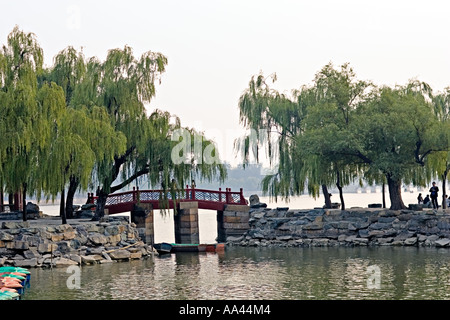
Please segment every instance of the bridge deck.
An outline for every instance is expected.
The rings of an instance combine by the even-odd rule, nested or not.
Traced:
[[[219,187],[219,191],[213,190],[190,188],[186,187],[186,189],[179,190],[173,193],[162,190],[141,190],[133,188],[132,191],[117,193],[108,195],[105,207],[109,212],[109,214],[114,214],[132,211],[135,204],[142,203],[151,203],[154,209],[173,209],[173,196],[176,202],[197,201],[199,209],[219,210],[224,210],[224,206],[228,204],[247,205],[247,201],[243,195],[242,187],[239,192],[233,192],[228,188],[223,192]],[[97,197],[92,197],[93,204],[96,202]]]

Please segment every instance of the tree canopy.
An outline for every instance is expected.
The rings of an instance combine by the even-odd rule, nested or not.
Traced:
[[[330,63],[322,68],[316,75],[312,85],[295,90],[288,96],[270,88],[262,74],[251,79],[249,86],[242,95],[239,102],[242,124],[248,128],[264,132],[258,129],[264,128],[267,136],[274,134],[278,136],[278,153],[269,152],[269,158],[277,154],[279,164],[277,173],[264,177],[262,183],[263,191],[272,196],[288,197],[301,194],[305,189],[316,197],[322,184],[325,197],[327,196],[326,186],[336,184],[341,191],[341,201],[343,205],[342,187],[358,178],[388,184],[392,210],[405,207],[401,197],[401,183],[413,183],[420,186],[428,182],[440,171],[439,176],[443,174],[450,147],[447,95],[434,94],[428,84],[414,80],[403,86],[390,87],[386,86],[379,87],[368,81],[358,80],[349,63],[336,68]],[[244,151],[247,156],[252,149],[247,146]],[[433,156],[442,161],[433,160]]]
[[[94,57],[86,59],[82,53],[71,47],[64,49],[55,56],[53,65],[48,68],[43,68],[43,51],[33,33],[26,33],[15,27],[0,52],[0,133],[4,139],[0,147],[0,184],[10,193],[36,194],[51,198],[61,195],[63,223],[66,215],[71,217],[74,193],[78,189],[86,190],[97,188],[98,194],[96,217],[102,217],[107,195],[128,185],[143,175],[147,175],[151,184],[169,188],[172,178],[180,185],[195,175],[200,179],[225,179],[226,171],[219,161],[208,163],[196,161],[198,155],[189,153],[190,160],[178,165],[171,160],[171,151],[177,143],[171,137],[176,129],[186,130],[190,135],[201,137],[203,152],[214,144],[194,129],[182,128],[180,119],[166,111],[156,110],[147,115],[146,106],[156,94],[156,84],[160,82],[168,61],[164,55],[149,51],[136,58],[131,47],[126,46],[122,49],[111,49],[103,62]],[[67,189],[67,208],[64,208],[66,187]],[[218,157],[217,149],[212,152]]]

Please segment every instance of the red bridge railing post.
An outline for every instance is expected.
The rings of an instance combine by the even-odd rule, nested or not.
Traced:
[[[222,202],[222,192],[220,187],[219,190],[219,202]]]
[[[190,186],[186,185],[186,193],[185,197],[188,201],[190,195],[189,194],[189,187]]]

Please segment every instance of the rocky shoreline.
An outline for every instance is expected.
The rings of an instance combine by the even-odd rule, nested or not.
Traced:
[[[249,224],[251,228],[241,237],[227,237],[227,244],[239,246],[284,247],[361,246],[413,246],[450,247],[450,210],[402,210],[396,211],[378,208],[354,208],[347,210],[321,209],[301,210],[290,210],[286,208],[279,208],[273,209],[262,207],[250,208]]]
[[[241,236],[227,236],[227,246],[276,247],[391,246],[421,246],[450,248],[450,210],[401,210],[397,211],[378,208],[354,208],[347,210],[317,208],[306,210],[290,210],[286,208],[269,209],[263,206],[258,206],[250,209],[248,219],[249,229]],[[111,217],[95,222],[90,219],[71,219],[68,224],[61,224],[59,217],[46,217],[28,221],[6,220],[0,222],[0,266],[7,265],[22,267],[38,267],[47,268],[74,265],[105,263],[135,259],[141,259],[156,254],[152,247],[141,240],[138,228],[125,217]]]
[[[107,221],[94,222],[89,219],[79,219],[69,220],[69,224],[61,224],[61,219],[48,217],[30,221],[6,221],[0,222],[0,266],[7,265],[22,267],[40,267],[47,268],[86,264],[106,263],[144,258],[154,253],[152,248],[141,241],[138,231],[134,224],[129,222],[121,217],[115,218],[110,217]]]

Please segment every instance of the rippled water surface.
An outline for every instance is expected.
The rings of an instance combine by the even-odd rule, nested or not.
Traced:
[[[31,284],[23,299],[152,299],[267,299],[271,300],[292,299],[448,299],[450,291],[450,253],[449,249],[390,247],[368,248],[247,248],[227,247],[224,254],[204,253],[182,253],[150,258],[143,260],[81,267],[81,289],[69,289],[66,282],[73,273],[67,273],[65,268],[49,269],[32,269]],[[375,269],[379,273],[370,273]]]

